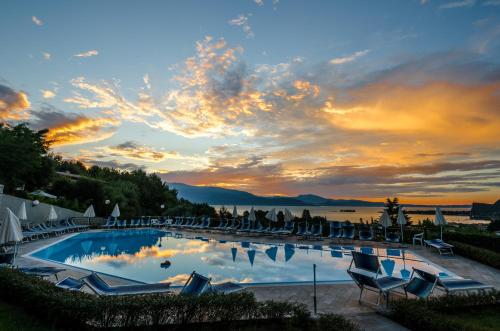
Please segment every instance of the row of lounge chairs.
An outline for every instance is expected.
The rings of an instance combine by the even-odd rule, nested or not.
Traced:
[[[483,291],[494,289],[494,287],[471,279],[449,278],[444,278],[424,270],[420,269],[414,268],[408,280],[390,276],[383,276],[381,265],[377,256],[360,252],[352,251],[353,258],[349,267],[348,272],[352,279],[360,289],[359,303],[361,301],[364,290],[368,290],[378,293],[377,305],[379,305],[381,297],[385,299],[387,305],[389,301],[389,295],[392,293],[398,293],[398,290],[407,297],[409,293],[426,300],[433,292],[436,289],[442,290],[447,294],[458,292]]]
[[[134,295],[160,293],[168,293],[172,292],[171,283],[140,284],[112,286],[111,287],[97,272],[92,272],[91,274],[82,278],[78,279],[69,276],[55,285],[59,287],[70,290],[78,291],[82,290],[85,286],[92,290],[97,295],[115,296],[124,295]],[[237,291],[243,288],[239,285],[232,283],[226,283],[215,285],[211,285],[211,279],[193,271],[180,292],[183,295],[200,295],[204,293],[211,292],[228,293]]]
[[[33,223],[26,223],[22,225],[23,242],[34,241],[34,240],[43,239],[47,238],[51,236],[59,236],[66,233],[84,231],[89,229],[89,225],[79,225],[75,224],[73,220],[70,219],[66,220],[62,220],[58,222],[48,222],[35,224]]]

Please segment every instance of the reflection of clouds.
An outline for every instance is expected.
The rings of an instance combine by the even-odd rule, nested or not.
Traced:
[[[201,260],[207,264],[215,266],[224,266],[226,262],[225,261],[223,257],[216,255],[214,256],[203,256],[202,255]]]
[[[190,274],[178,274],[178,275],[170,277],[160,281],[162,283],[183,284],[185,284],[189,278],[190,276]]]

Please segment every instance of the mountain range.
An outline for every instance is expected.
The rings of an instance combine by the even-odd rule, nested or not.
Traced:
[[[194,186],[181,183],[168,183],[169,188],[177,190],[179,197],[197,203],[207,203],[211,205],[250,205],[273,206],[365,206],[376,207],[383,206],[383,202],[371,202],[367,201],[350,199],[346,200],[342,199],[330,199],[311,194],[300,195],[295,197],[279,196],[258,196],[248,192],[217,187],[201,186]]]

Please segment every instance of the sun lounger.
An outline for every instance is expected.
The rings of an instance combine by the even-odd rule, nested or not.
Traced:
[[[158,220],[157,226],[161,228],[162,227],[168,226],[167,225],[167,220],[166,218],[162,216],[162,218],[161,216]]]
[[[363,227],[359,230],[358,237],[359,235],[359,240],[365,241],[369,241],[373,240],[373,232],[371,227]]]
[[[344,239],[353,240],[355,235],[355,230],[354,225],[353,225],[350,223],[344,223],[341,225],[342,229],[342,235],[341,239]]]
[[[131,285],[109,286],[97,273],[93,272],[92,274],[88,276],[81,279],[85,284],[87,286],[98,295],[135,295],[142,294],[161,293],[170,292],[170,283],[143,284]]]
[[[322,238],[322,224],[320,223],[316,223],[318,224],[314,224],[311,226],[311,230],[310,232],[306,232],[305,237],[308,238],[318,239],[321,240]]]
[[[210,288],[210,281],[211,279],[197,273],[193,271],[188,279],[185,284],[180,293],[182,295],[192,295],[196,296],[200,295]]]
[[[384,297],[387,305],[388,305],[390,293],[408,283],[408,281],[402,279],[389,276],[384,276],[380,277],[381,271],[381,266],[377,256],[354,251],[351,251],[353,258],[347,271],[356,284],[361,289],[358,301],[361,303],[362,294],[365,289],[378,293],[377,305],[379,305],[381,297]],[[352,269],[353,265],[356,269]]]
[[[79,230],[83,230],[84,231],[89,229],[90,227],[89,225],[75,224],[73,220],[70,219],[66,222],[70,225],[78,227]]]
[[[250,227],[251,225],[249,220],[247,219],[243,219],[242,223],[240,228],[236,229],[237,232],[248,232],[250,231]]]
[[[139,227],[140,225],[140,219],[136,218],[132,218],[134,219],[131,219],[130,227]]]
[[[217,293],[222,293],[226,294],[235,292],[239,291],[243,289],[243,286],[231,282],[227,282],[225,283],[210,285],[208,292]]]
[[[69,290],[74,291],[78,291],[82,289],[85,284],[82,280],[73,278],[72,277],[68,277],[54,284],[58,287]]]
[[[27,224],[26,227],[26,229],[30,232],[38,235],[39,237],[44,238],[48,238],[49,236],[49,232],[42,230],[38,226]]]
[[[286,221],[284,226],[280,231],[276,232],[276,234],[281,235],[290,235],[293,233],[295,226],[295,222],[291,221]]]
[[[102,227],[106,228],[110,229],[109,228],[117,226],[116,225],[116,219],[114,217],[110,216],[107,220],[106,225],[105,223]]]
[[[308,231],[307,232],[306,224],[303,222],[298,224],[298,228],[296,234],[296,236],[305,236]]]
[[[400,237],[399,233],[391,232],[389,233],[387,233],[385,240],[386,242],[393,243],[399,243],[400,241]]]
[[[58,273],[61,272],[65,271],[66,269],[57,268],[53,267],[20,267],[22,268],[18,268],[18,270],[26,274],[32,275],[43,278],[53,276],[55,276],[56,280],[58,280]]]
[[[432,293],[436,285],[436,282],[430,282],[425,279],[413,276],[413,273],[411,279],[403,288],[405,292],[405,296],[408,297],[408,292],[422,299],[427,299]]]
[[[331,222],[330,223],[330,232],[328,238],[334,240],[332,239],[337,239],[341,238],[342,234],[342,229],[339,221],[333,221]]]
[[[118,220],[117,225],[118,228],[126,228],[127,224],[126,220]]]
[[[444,242],[440,239],[433,239],[429,240],[423,240],[426,245],[437,249],[440,254],[440,255],[445,254],[449,255],[453,255],[453,250],[452,250],[454,246],[446,243]]]
[[[151,226],[151,222],[149,217],[143,217],[141,221],[141,226],[143,227],[147,227]]]
[[[478,281],[473,280],[469,279],[464,279],[452,278],[446,279],[420,269],[413,268],[414,273],[421,277],[429,282],[435,282],[438,289],[440,289],[446,292],[446,294],[450,294],[456,292],[481,291],[489,290],[494,288],[493,286],[487,285]]]

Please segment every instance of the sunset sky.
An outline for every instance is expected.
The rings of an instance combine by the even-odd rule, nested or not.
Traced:
[[[28,122],[35,129],[49,128],[55,153],[90,164],[131,170],[139,168],[160,174],[165,181],[239,189],[262,195],[293,195],[311,193],[333,198],[360,198],[378,201],[387,196],[399,196],[404,203],[448,203],[493,202],[500,198],[500,0],[297,1],[293,0],[186,1],[3,1],[0,12],[0,119],[9,123]]]

